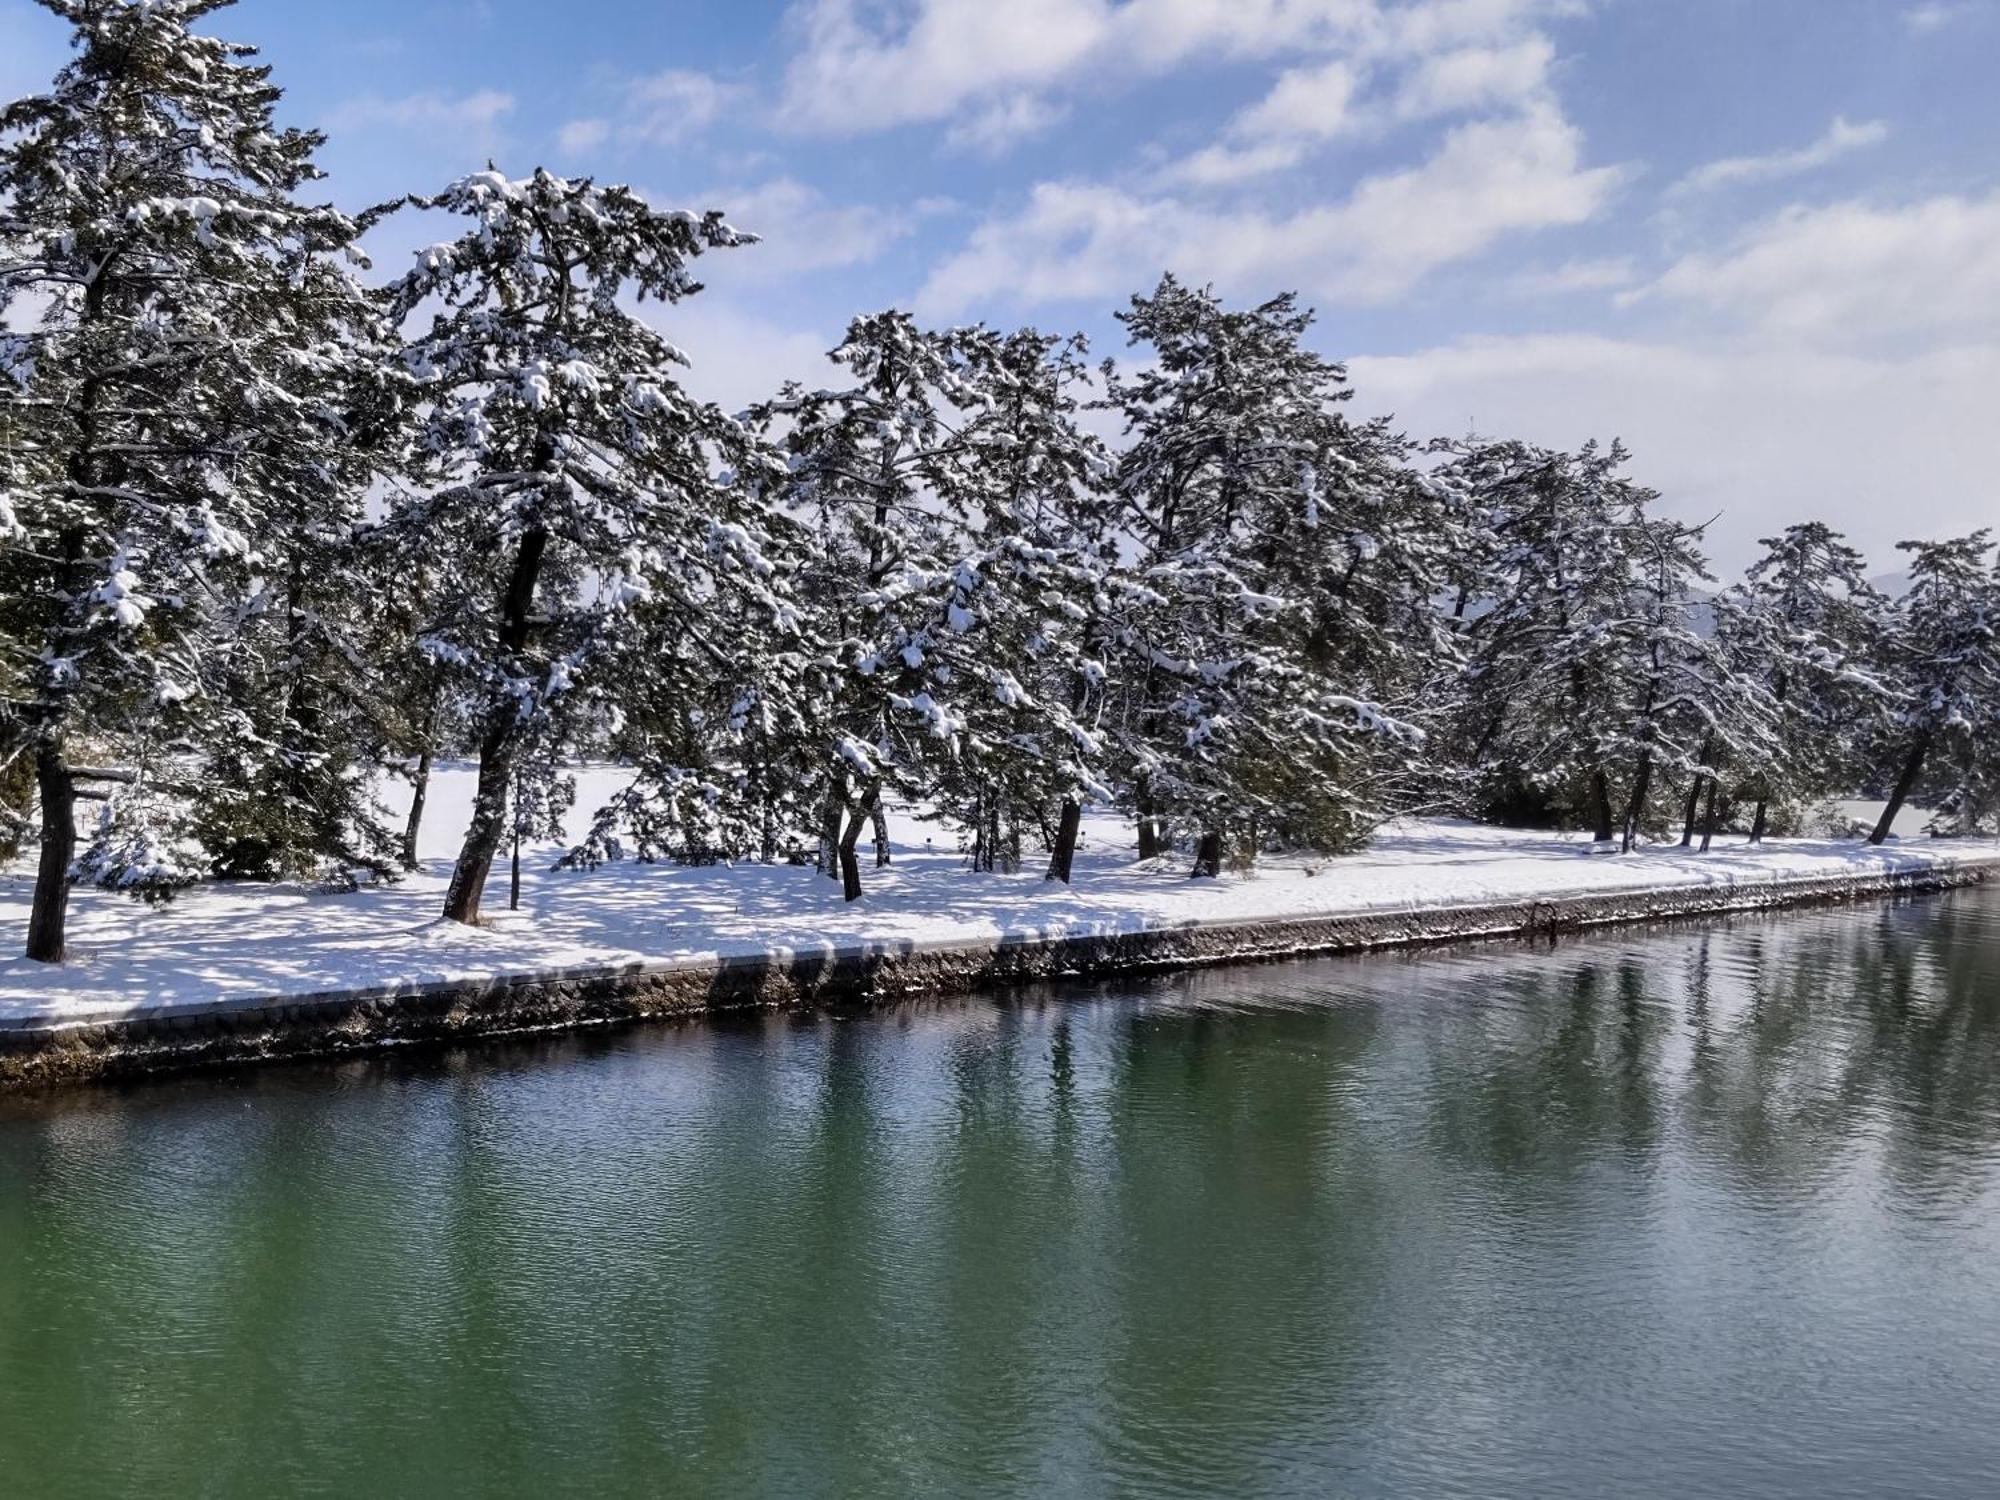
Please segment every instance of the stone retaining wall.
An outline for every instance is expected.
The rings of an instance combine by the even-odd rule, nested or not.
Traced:
[[[1478,939],[1547,939],[1588,927],[1939,891],[2000,877],[2000,856],[1883,873],[1800,877],[1578,893],[1556,897],[1215,924],[1194,923],[1109,936],[866,946],[811,954],[730,958],[698,965],[576,969],[496,980],[197,1003],[143,1004],[114,1018],[0,1027],[0,1086],[45,1085],[227,1063],[345,1053],[402,1043],[452,1043],[487,1037],[746,1009],[865,1003],[919,994],[947,994],[1044,981]]]

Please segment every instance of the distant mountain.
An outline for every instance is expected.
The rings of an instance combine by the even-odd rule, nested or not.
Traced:
[[[1910,577],[1906,570],[1877,575],[1869,580],[1873,587],[1891,598],[1899,598],[1909,591]]]

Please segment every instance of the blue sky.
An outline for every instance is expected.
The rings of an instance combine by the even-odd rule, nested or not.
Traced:
[[[848,315],[895,303],[933,319],[1082,328],[1102,353],[1122,352],[1111,311],[1169,267],[1242,299],[1295,288],[1321,311],[1320,345],[1351,364],[1360,408],[1393,413],[1410,432],[1516,434],[1556,444],[1623,435],[1674,513],[1708,519],[1720,563],[1740,566],[1760,536],[1808,514],[1833,519],[1891,569],[1894,539],[2000,522],[1989,452],[2000,378],[2000,0],[657,0],[245,1],[210,24],[265,49],[295,120],[329,130],[330,193],[348,206],[441,184],[486,162],[629,180],[668,204],[721,207],[768,243],[713,260],[708,291],[660,319],[696,360],[695,387],[733,403],[815,370]],[[62,29],[29,0],[0,0],[0,93],[31,89],[61,61]],[[393,270],[424,229],[413,221],[382,232],[377,258]]]

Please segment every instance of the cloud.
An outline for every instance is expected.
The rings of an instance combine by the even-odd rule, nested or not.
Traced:
[[[1030,93],[1021,93],[994,101],[954,125],[947,136],[947,145],[957,149],[967,149],[987,154],[997,154],[1019,141],[1048,131],[1067,117],[1067,109]]]
[[[559,129],[558,142],[566,154],[580,154],[614,143],[623,148],[670,145],[702,132],[746,97],[742,86],[696,71],[671,69],[626,81],[615,88],[614,108],[605,115],[570,120]]]
[[[1577,13],[1577,0],[1148,0],[920,0],[894,7],[865,6],[858,0],[803,0],[793,13],[800,44],[787,70],[779,119],[794,130],[850,134],[951,117],[963,108],[1088,78],[1156,76],[1192,61],[1255,60],[1293,54],[1416,55],[1510,37],[1534,17]]]
[[[1354,101],[1362,80],[1356,68],[1346,60],[1336,59],[1284,71],[1266,96],[1237,115],[1224,130],[1224,140],[1195,152],[1166,168],[1161,180],[1203,187],[1229,185],[1288,169],[1302,161],[1312,143],[1335,139],[1355,125]]]
[[[1366,178],[1346,199],[1282,215],[1251,207],[1196,207],[1173,195],[1143,196],[1108,184],[1077,181],[1039,183],[1023,211],[997,213],[976,228],[965,248],[936,268],[919,299],[925,307],[946,313],[999,298],[1025,304],[1099,299],[1128,292],[1166,269],[1256,294],[1287,286],[1343,303],[1381,303],[1400,296],[1437,268],[1478,255],[1504,236],[1586,221],[1600,212],[1619,180],[1619,169],[1583,167],[1581,134],[1550,105],[1536,105],[1514,117],[1468,123],[1449,132],[1433,156],[1414,167]]]
[[[1696,169],[1669,188],[1669,195],[1683,195],[1787,178],[1821,168],[1856,152],[1884,142],[1891,133],[1888,124],[1878,121],[1854,123],[1837,116],[1825,134],[1807,147],[1765,155],[1737,157],[1710,162]]]
[[[682,377],[688,390],[700,399],[713,401],[732,413],[775,394],[787,378],[823,385],[830,367],[825,354],[838,340],[827,331],[786,326],[737,303],[724,291],[714,288],[675,304],[644,303],[641,313],[689,356],[691,366]],[[758,253],[754,247],[727,258],[742,259]]]
[[[501,122],[514,111],[516,102],[511,94],[495,90],[480,90],[460,97],[426,91],[395,98],[360,96],[337,105],[321,123],[332,132],[387,130],[452,136],[457,142],[471,141],[478,149],[488,149],[499,139]]]
[[[1799,519],[1820,518],[1845,531],[1885,568],[1894,565],[1894,543],[1911,534],[1942,535],[1991,523],[1988,434],[1993,392],[2000,387],[2000,348],[1990,345],[1888,358],[1789,348],[1627,341],[1588,335],[1470,340],[1410,355],[1350,359],[1359,412],[1392,414],[1413,435],[1483,433],[1570,447],[1590,437],[1625,439],[1635,450],[1634,474],[1660,489],[1669,512],[1695,522],[1720,516],[1709,537],[1719,564],[1733,573],[1756,555],[1758,540]]]
[[[560,127],[558,135],[559,148],[567,155],[580,155],[599,148],[611,138],[611,124],[601,118],[571,120]]]
[[[1319,144],[1348,136],[1378,133],[1391,124],[1454,115],[1513,110],[1551,100],[1546,81],[1555,50],[1547,38],[1535,35],[1505,46],[1459,48],[1416,59],[1387,98],[1372,100],[1363,97],[1372,71],[1389,65],[1342,56],[1286,70],[1263,98],[1234,117],[1224,129],[1223,140],[1184,157],[1161,173],[1161,180],[1201,187],[1232,185],[1295,167]]]
[[[871,206],[830,204],[819,191],[790,178],[780,178],[752,187],[708,193],[701,200],[724,207],[733,225],[761,236],[761,244],[718,259],[716,266],[703,265],[704,278],[717,283],[767,279],[799,272],[867,263],[913,232],[920,210],[887,212]]]
[[[1553,43],[1545,36],[1533,35],[1507,46],[1462,48],[1423,57],[1398,91],[1395,107],[1399,119],[1419,119],[1512,106],[1544,96],[1555,55]]]
[[[1971,15],[1976,7],[1969,3],[1944,3],[1940,0],[1909,6],[1903,12],[1902,18],[1907,28],[1920,35],[1936,33]]]
[[[1642,278],[1634,259],[1621,256],[1589,259],[1573,259],[1555,267],[1529,271],[1513,276],[1507,284],[1508,290],[1519,297],[1538,298],[1630,288]]]
[[[1942,196],[1898,207],[1851,201],[1820,207],[1791,207],[1743,232],[1726,248],[1687,256],[1631,298],[1675,301],[1713,314],[1734,328],[1751,327],[1822,345],[1942,336],[1961,341],[2000,335],[2000,191],[1981,198]]]

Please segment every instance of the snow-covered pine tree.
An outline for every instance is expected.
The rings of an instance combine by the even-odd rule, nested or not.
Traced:
[[[335,210],[299,203],[320,137],[275,125],[279,92],[250,49],[191,29],[231,0],[38,0],[74,27],[75,56],[46,91],[0,110],[0,326],[10,327],[0,413],[19,458],[9,468],[0,601],[14,658],[4,753],[34,758],[41,810],[41,857],[26,951],[39,961],[63,958],[77,798],[118,787],[85,873],[140,893],[173,887],[201,872],[173,781],[209,707],[202,667],[219,621],[240,617],[253,593],[269,495],[319,458],[333,465],[337,434],[292,395],[301,366],[323,359],[357,292],[339,263],[351,254],[357,226]],[[78,764],[80,753],[117,762],[98,769]]]
[[[938,805],[972,832],[975,868],[1010,866],[1018,859],[1021,826],[1032,821],[1050,855],[1046,878],[1069,881],[1084,807],[1110,798],[1100,722],[1108,689],[1107,633],[1115,616],[1117,556],[1108,485],[1111,463],[1100,441],[1080,426],[1078,416],[1089,382],[1084,343],[1026,330],[969,336],[978,398],[961,431],[972,453],[965,577],[970,585],[955,602],[967,628],[958,632],[955,670],[971,675],[971,689],[960,698],[966,725],[962,754],[943,768]]]
[[[1599,843],[1616,838],[1614,743],[1626,709],[1623,640],[1607,626],[1629,618],[1634,580],[1628,543],[1653,496],[1620,473],[1629,458],[1622,446],[1587,445],[1575,455],[1513,441],[1472,441],[1440,445],[1447,458],[1437,475],[1484,518],[1484,582],[1461,586],[1460,600],[1473,596],[1463,636],[1469,664],[1457,707],[1463,722],[1457,736],[1469,773],[1484,785],[1489,807],[1532,802],[1590,827]]]
[[[411,712],[399,699],[396,669],[414,650],[407,602],[421,598],[420,573],[408,548],[382,546],[367,513],[369,492],[398,459],[407,385],[380,301],[331,282],[322,263],[298,282],[297,345],[279,354],[289,404],[269,413],[256,455],[263,496],[258,575],[245,605],[223,620],[202,666],[213,717],[195,771],[203,793],[194,828],[222,875],[257,878],[347,877],[356,870],[391,879],[399,867],[400,841],[376,795],[386,753],[412,738]]]
[[[489,868],[505,833],[505,811],[517,753],[566,695],[609,693],[604,672],[634,601],[666,595],[697,625],[717,573],[766,568],[754,533],[734,519],[748,495],[717,482],[717,453],[738,440],[733,422],[687,396],[674,378],[685,357],[627,306],[627,299],[676,301],[699,290],[691,265],[704,251],[750,243],[718,214],[656,210],[630,188],[560,178],[542,170],[515,181],[489,168],[413,205],[471,220],[458,239],[429,247],[393,291],[398,320],[423,324],[408,344],[407,363],[427,402],[417,469],[432,489],[400,505],[393,527],[448,536],[460,571],[443,585],[445,610],[427,641],[433,656],[463,673],[483,700],[477,802],[444,904],[447,918],[476,923]]]
[[[1711,578],[1700,548],[1701,528],[1647,516],[1615,535],[1632,576],[1624,608],[1591,623],[1619,654],[1623,707],[1605,747],[1612,764],[1629,765],[1631,784],[1623,821],[1622,844],[1625,853],[1633,852],[1648,821],[1656,784],[1676,774],[1707,778],[1709,789],[1703,850],[1712,838],[1721,766],[1766,760],[1775,738],[1773,703],[1759,682],[1736,675],[1722,646],[1696,629],[1697,589]]]
[[[1889,614],[1884,653],[1885,674],[1898,698],[1893,718],[1899,766],[1889,799],[1869,842],[1883,844],[1933,752],[1963,753],[1967,741],[1988,740],[2000,729],[2000,579],[1996,579],[1991,533],[1982,529],[1968,536],[1933,542],[1905,541],[1898,546],[1911,554],[1910,588]]]
[[[876,825],[879,864],[889,855],[879,819],[887,797],[923,798],[934,792],[964,746],[966,697],[989,691],[978,665],[978,596],[988,586],[967,546],[977,453],[964,430],[985,404],[976,369],[983,336],[976,331],[931,332],[894,310],[854,320],[831,358],[849,378],[840,388],[808,390],[794,383],[751,415],[787,457],[790,477],[779,503],[811,540],[790,571],[809,637],[819,647],[806,688],[805,719],[817,727],[809,779],[820,809],[819,862],[822,873],[840,879],[848,900],[862,894],[856,847],[864,829]]]
[[[1197,876],[1219,872],[1226,838],[1251,854],[1265,840],[1321,849],[1351,848],[1369,833],[1392,787],[1418,760],[1420,736],[1389,703],[1437,665],[1446,634],[1435,614],[1428,558],[1411,547],[1405,508],[1419,491],[1402,469],[1403,446],[1381,428],[1350,425],[1337,408],[1349,394],[1344,370],[1303,345],[1313,317],[1288,294],[1241,312],[1169,276],[1118,315],[1149,362],[1129,377],[1107,369],[1107,404],[1122,412],[1129,441],[1118,470],[1126,524],[1138,545],[1137,580],[1152,596],[1126,630],[1120,729],[1143,858],[1160,852],[1162,824],[1195,833]]]
[[[1863,747],[1877,736],[1887,699],[1872,667],[1885,600],[1868,581],[1866,559],[1825,523],[1810,520],[1763,541],[1765,553],[1752,564],[1741,582],[1714,599],[1715,637],[1747,691],[1766,694],[1774,714],[1774,736],[1766,756],[1736,765],[1738,784],[1755,802],[1749,839],[1759,844],[1770,828],[1774,803],[1786,820],[1795,819],[1807,804],[1858,783]]]
[[[596,814],[589,836],[565,856],[563,865],[583,869],[623,857],[700,864],[795,857],[822,804],[812,791],[819,768],[820,730],[811,714],[820,661],[805,633],[784,567],[768,565],[719,570],[699,595],[658,590],[634,604],[607,672],[620,682],[617,719],[606,748],[636,767],[634,780]],[[731,455],[730,483],[747,494],[731,522],[751,537],[749,553],[783,561],[806,555],[811,543],[788,518],[765,507],[764,495],[783,492],[783,466],[745,434]]]

